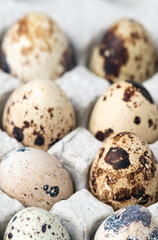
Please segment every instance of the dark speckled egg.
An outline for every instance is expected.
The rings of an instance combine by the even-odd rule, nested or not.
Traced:
[[[14,76],[18,77],[22,82],[26,82],[35,78],[46,78],[54,80],[60,76],[66,71],[71,69],[73,64],[72,59],[72,52],[67,39],[65,35],[56,23],[50,18],[43,14],[36,13],[32,13],[25,16],[19,20],[9,28],[4,37],[2,44],[2,66],[5,71],[10,73]]]
[[[90,69],[95,73],[101,77],[105,78],[112,82],[117,82],[121,80],[134,80],[138,82],[142,82],[152,76],[155,72],[156,55],[154,46],[152,41],[149,35],[142,25],[136,21],[131,20],[127,19],[122,19],[115,23],[109,28],[99,44],[94,48],[92,54],[90,62]]]
[[[151,143],[155,142],[158,138],[158,114],[157,107],[148,91],[140,84],[136,82],[132,81],[122,81],[114,84],[99,98],[94,107],[91,114],[89,124],[89,128],[92,134],[97,138],[102,141],[109,137],[111,134],[115,134],[124,131],[128,131],[132,132],[136,134],[140,137],[144,139],[147,143]]]
[[[68,173],[62,166],[60,162],[54,157],[42,150],[33,148],[20,148],[8,154],[7,157],[4,157],[0,164],[0,189],[9,196],[21,202],[24,206],[29,207],[41,207],[45,209],[50,210],[55,203],[61,200],[69,198],[73,193],[73,189],[72,182]]]
[[[101,224],[96,233],[95,236],[94,240],[157,240],[158,238],[158,227],[155,221],[155,220],[148,209],[142,206],[134,205],[132,206],[128,206],[124,208],[121,209],[110,216]]]
[[[123,132],[109,138],[105,141],[100,149],[97,154],[93,162],[90,173],[90,178],[89,182],[91,193],[101,201],[110,205],[116,210],[128,205],[137,204],[148,206],[158,201],[158,164],[155,158],[148,145],[141,139],[134,134],[129,132]]]
[[[32,207],[30,208],[26,208],[23,210],[14,215],[10,221],[6,229],[3,240],[26,240],[30,239],[35,240],[51,240],[49,239],[56,240],[70,240],[70,238],[67,231],[61,224],[59,220],[49,212],[41,208]]]
[[[70,101],[66,95],[62,90],[55,82],[48,80],[36,79],[24,84],[15,90],[9,98],[5,106],[3,114],[3,127],[6,132],[11,136],[15,138],[26,146],[40,148],[44,150],[48,150],[53,144],[62,138],[67,134],[74,129],[76,124],[75,115],[72,105]]]

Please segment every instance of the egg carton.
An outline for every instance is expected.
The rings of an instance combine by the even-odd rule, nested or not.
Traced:
[[[57,216],[69,232],[71,239],[76,240],[92,240],[98,227],[104,219],[114,212],[112,208],[93,197],[88,188],[88,179],[89,169],[96,154],[102,143],[95,138],[87,129],[89,117],[92,109],[98,97],[104,93],[110,86],[109,82],[98,77],[89,71],[86,65],[92,47],[96,41],[96,38],[112,23],[119,18],[124,16],[135,18],[145,25],[154,41],[158,50],[158,31],[155,32],[157,15],[156,8],[157,4],[156,0],[146,1],[135,1],[129,0],[128,3],[120,0],[107,1],[105,0],[52,0],[35,0],[31,1],[13,0],[6,0],[2,5],[0,9],[0,21],[1,37],[6,29],[15,21],[26,13],[34,11],[44,12],[53,18],[60,25],[74,45],[76,54],[77,61],[80,66],[76,66],[73,70],[64,74],[61,78],[57,79],[56,82],[65,92],[73,104],[76,113],[77,121],[77,128],[51,147],[47,152],[56,156],[68,171],[73,181],[75,193],[67,200],[61,201],[55,204],[51,210],[51,213]],[[15,199],[11,198],[0,190],[0,239],[3,239],[3,235],[7,224],[13,215],[25,207]],[[20,81],[7,74],[0,70],[0,81],[1,85],[0,92],[0,127],[1,125],[2,113],[6,102],[12,91],[20,85]],[[0,161],[8,152],[23,146],[18,142],[2,130],[0,130]],[[158,74],[155,74],[152,78],[144,82],[144,85],[150,93],[158,107],[158,96],[157,92],[158,84]],[[148,207],[155,217],[158,225],[158,202]],[[158,160],[158,140],[150,146],[157,160]],[[155,6],[149,11],[151,5]]]

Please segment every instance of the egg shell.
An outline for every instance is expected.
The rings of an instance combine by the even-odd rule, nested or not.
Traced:
[[[14,76],[18,77],[22,82],[26,82],[35,78],[46,78],[54,80],[63,74],[66,70],[70,70],[72,64],[71,62],[72,54],[66,37],[57,24],[50,18],[43,14],[36,13],[32,13],[25,16],[18,21],[9,28],[4,37],[2,44],[2,58],[3,66],[2,66],[5,71],[10,73]]]
[[[40,148],[46,150],[53,144],[75,128],[76,125],[75,114],[71,103],[64,92],[60,88],[56,83],[49,80],[36,79],[25,84],[16,89],[9,98],[5,106],[3,114],[3,127],[6,132],[11,136],[15,138],[26,146]]]
[[[158,164],[155,158],[148,145],[141,139],[134,134],[128,132],[124,132],[116,135],[107,139],[103,144],[99,150],[93,162],[90,173],[89,183],[92,194],[100,200],[110,205],[116,210],[128,205],[138,204],[148,206],[158,201]]]
[[[90,63],[90,69],[95,73],[101,77],[109,80],[112,82],[117,82],[121,80],[133,80],[138,82],[142,82],[147,79],[151,77],[155,72],[156,58],[156,53],[155,48],[151,39],[148,33],[142,25],[136,21],[128,19],[121,19],[112,25],[106,32],[100,43],[93,49],[91,58]]]
[[[104,221],[98,229],[95,235],[95,236],[94,240],[104,240],[108,239],[113,240],[145,240],[154,240],[158,239],[158,227],[156,223],[154,218],[148,209],[142,206],[134,205],[133,206],[129,206],[125,208],[123,208],[113,214]]]
[[[61,224],[59,220],[49,212],[41,208],[32,207],[30,208],[26,208],[23,210],[14,215],[12,219],[10,221],[6,229],[3,240],[9,240],[7,239],[18,240],[26,240],[30,239],[37,240],[43,239],[41,240],[50,240],[48,239],[57,240],[70,240],[70,238],[66,230]]]
[[[93,135],[95,135],[98,139],[102,141],[114,133],[118,133],[124,131],[128,131],[133,132],[143,139],[148,143],[154,143],[158,138],[158,112],[157,107],[154,103],[152,98],[146,89],[140,84],[133,81],[123,81],[113,84],[108,90],[108,91],[99,98],[94,107],[91,114],[89,124],[89,129]]]
[[[69,198],[73,193],[73,189],[72,182],[68,173],[62,166],[60,162],[54,157],[50,155],[46,152],[42,150],[38,149],[30,148],[22,148],[13,151],[3,158],[2,162],[0,164],[0,189],[5,193],[11,197],[18,200],[25,206],[30,207],[34,206],[37,207],[41,207],[50,210],[53,205],[57,202],[61,200]]]

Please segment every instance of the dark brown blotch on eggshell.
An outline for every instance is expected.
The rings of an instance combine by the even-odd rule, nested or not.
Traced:
[[[135,92],[135,88],[133,87],[127,87],[124,92],[123,101],[128,102],[132,100],[130,99],[134,96]]]
[[[53,116],[53,114],[54,108],[49,108],[48,111],[49,115],[50,113],[50,118],[54,117]]]
[[[138,116],[137,115],[134,119],[134,123],[138,125],[141,123],[141,118]]]
[[[14,125],[13,132],[13,136],[20,142],[22,142],[24,138],[23,132],[23,128],[19,128],[15,126]]]
[[[99,158],[102,158],[103,154],[105,150],[105,148],[103,147],[100,149]]]
[[[105,95],[103,98],[103,100],[104,102],[107,98]]]
[[[134,81],[131,81],[127,80],[128,83],[132,84],[135,89],[136,87],[136,90],[140,92],[145,99],[146,97],[146,101],[147,99],[152,105],[154,103],[152,98],[148,91],[139,83]]]
[[[27,128],[30,126],[29,122],[25,120],[24,123],[24,127]]]
[[[140,39],[141,38],[139,34],[136,32],[132,32],[131,34],[131,38],[136,39]]]
[[[124,45],[124,40],[120,37],[115,34],[115,30],[116,31],[118,26],[116,24],[115,26],[111,28],[107,31],[100,44],[100,55],[104,57],[105,58],[104,65],[104,69],[106,74],[106,78],[111,81],[113,80],[110,76],[119,77],[120,70],[122,66],[126,64],[128,60],[128,51],[126,47]]]
[[[133,136],[135,134],[128,132],[123,132],[116,134],[113,138],[113,144],[115,144],[122,139],[124,139],[124,135],[125,137],[127,134],[128,138],[132,139],[131,140],[132,142]]]
[[[129,158],[129,154],[122,148],[118,147],[111,147],[107,154],[106,153],[105,162],[107,163],[111,165],[112,165],[112,166],[115,170],[128,168],[130,164]]]
[[[144,195],[145,193],[145,188],[144,187],[140,185],[136,185],[136,186],[132,188],[131,194],[134,198],[138,199]]]
[[[97,176],[102,176],[102,175],[104,171],[102,168],[99,168],[97,171]]]
[[[114,133],[113,129],[109,128],[110,129],[106,129],[103,133],[102,131],[98,131],[95,136],[98,140],[103,141]]]
[[[148,120],[149,128],[153,125],[153,123],[152,119],[150,119]]]
[[[38,146],[42,146],[44,143],[44,139],[39,133],[38,135],[35,139],[34,144]]]
[[[125,201],[131,199],[130,192],[130,190],[126,188],[120,188],[119,190],[115,195],[113,200],[119,201],[120,202]]]

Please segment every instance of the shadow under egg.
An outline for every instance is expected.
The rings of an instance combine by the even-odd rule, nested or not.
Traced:
[[[8,29],[6,29],[1,32],[0,33],[0,66],[1,70],[2,70],[7,73],[11,73],[11,69],[7,61],[7,57],[5,53],[2,49],[2,43],[5,35]]]

